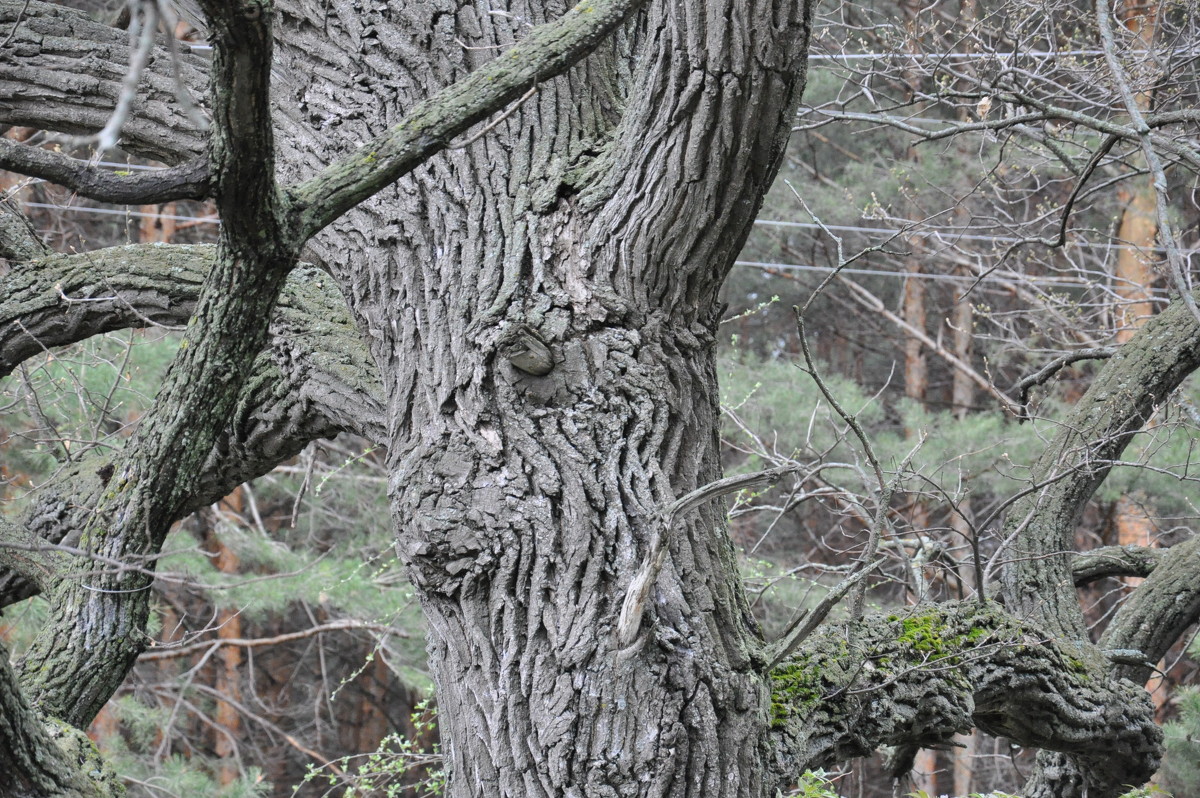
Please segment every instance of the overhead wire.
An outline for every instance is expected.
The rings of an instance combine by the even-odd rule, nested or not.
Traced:
[[[960,232],[954,229],[886,228],[766,219],[756,219],[753,223],[757,226],[858,233],[891,237],[912,235],[917,237],[930,238],[951,246],[958,241],[971,241],[1002,244],[1012,244],[1032,241],[1028,238]],[[26,207],[68,212],[141,218],[159,218],[177,221],[204,223],[220,225],[220,220],[216,217],[192,216],[85,206],[68,206],[49,203],[27,202],[22,204]],[[1068,244],[1070,248],[1091,249],[1107,251],[1122,250],[1155,251],[1159,247],[1141,247],[1130,244],[1119,244],[1081,241]],[[1183,249],[1184,254],[1194,254],[1200,252],[1200,248]]]
[[[1012,245],[1030,240],[1012,236],[960,232],[956,230],[913,230],[766,219],[758,219],[753,223],[758,226],[857,233],[869,235],[894,236],[915,235],[932,238],[951,245],[958,241],[970,241]],[[812,53],[808,58],[813,61],[854,61],[901,58],[911,61],[942,60],[975,60],[999,58],[1057,58],[1103,56],[1103,50],[1078,49],[1074,50],[1046,51],[958,53],[954,52],[928,53],[877,52],[861,53]],[[24,206],[60,211],[140,218],[158,218],[177,221],[220,225],[217,217],[203,217],[95,207],[69,206],[30,202]],[[809,264],[771,263],[755,261],[737,261],[734,265],[796,271],[829,271],[834,268]],[[952,275],[920,274],[863,269],[842,269],[844,273],[903,277],[918,276],[922,279],[944,279],[960,281],[974,278]],[[1149,249],[1132,245],[1091,242],[1071,242],[1070,247],[1105,251],[1135,249],[1144,251]],[[127,170],[154,171],[162,167],[99,160],[96,165]],[[1200,50],[1193,48],[1171,50],[1170,54],[1200,55]],[[201,44],[186,45],[194,52],[211,51],[211,45]],[[1130,55],[1147,55],[1151,50],[1130,51]],[[1200,250],[1188,249],[1184,254],[1193,254]],[[1063,285],[1080,283],[1056,280]]]

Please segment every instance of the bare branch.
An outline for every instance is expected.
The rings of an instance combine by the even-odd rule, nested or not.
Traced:
[[[1091,348],[1067,353],[1052,360],[1034,373],[1024,378],[1009,390],[1018,394],[1019,411],[1016,416],[1023,420],[1027,419],[1026,407],[1029,401],[1029,392],[1033,387],[1042,385],[1063,368],[1079,361],[1111,358],[1116,352],[1116,348],[1105,347],[1101,348]]]
[[[1075,587],[1082,587],[1100,579],[1110,577],[1147,577],[1165,558],[1170,556],[1171,549],[1166,549],[1137,546],[1108,546],[1079,553],[1073,557],[1071,565]]]
[[[353,207],[395,181],[444,147],[457,135],[527,92],[530,88],[557,75],[587,56],[606,37],[646,0],[584,0],[560,18],[534,28],[518,45],[415,107],[404,120],[373,141],[367,143],[352,156],[328,167],[322,174],[292,188],[292,236],[302,243]]]
[[[209,196],[210,185],[207,159],[197,159],[176,167],[132,174],[115,172],[60,153],[0,138],[0,168],[53,182],[97,201],[121,204],[149,204],[181,199],[204,199]]]

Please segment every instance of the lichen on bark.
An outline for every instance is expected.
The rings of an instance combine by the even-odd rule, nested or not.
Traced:
[[[1019,620],[994,603],[960,602],[911,608],[904,614],[866,616],[862,621],[829,625],[804,643],[797,655],[772,671],[772,723],[777,761],[794,773],[827,766],[888,746],[930,747],[948,743],[954,735],[976,727],[1023,745],[1074,754],[1091,763],[1093,784],[1108,784],[1091,794],[1118,795],[1123,785],[1139,785],[1157,770],[1161,737],[1148,697],[1139,686],[1120,677],[1094,646],[1060,639],[1032,622]]]

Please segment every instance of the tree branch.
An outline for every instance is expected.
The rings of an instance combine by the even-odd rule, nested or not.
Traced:
[[[1012,505],[1001,537],[1015,539],[1010,550],[1013,558],[1004,575],[1005,590],[1011,609],[1035,619],[1066,639],[1087,640],[1070,565],[1076,519],[1111,467],[1154,411],[1200,363],[1200,326],[1186,305],[1178,301],[1150,320],[1106,362],[1089,389],[1062,424],[1057,435],[1034,466],[1030,478],[1035,483],[1048,483]],[[1052,482],[1046,480],[1061,474],[1062,478]]]
[[[1147,577],[1165,560],[1170,558],[1174,549],[1153,548],[1140,546],[1127,545],[1123,546],[1109,546],[1078,553],[1072,559],[1071,567],[1074,585],[1079,588],[1103,578],[1112,577]],[[1133,647],[1123,644],[1115,647]]]
[[[347,431],[377,443],[385,440],[382,392],[375,367],[351,321],[343,300],[326,274],[305,266],[291,275],[272,320],[270,349],[259,357],[203,469],[193,494],[184,500],[183,513],[191,512],[228,494],[236,485],[259,476],[300,451],[309,441]],[[214,247],[134,245],[78,255],[55,257],[17,269],[0,279],[0,343],[0,372],[7,373],[17,364],[49,347],[66,345],[104,331],[150,324],[184,324],[191,314],[205,273],[213,266]],[[20,522],[20,538],[75,545],[103,491],[95,471],[113,456],[86,457],[39,492]],[[37,588],[12,572],[0,572],[0,607],[37,593]]]
[[[868,616],[860,622],[827,626],[807,641],[796,656],[772,671],[772,712],[778,762],[785,772],[794,774],[869,754],[881,745],[931,746],[949,743],[954,734],[976,727],[1026,746],[1071,753],[1088,764],[1092,798],[1113,798],[1130,779],[1146,781],[1158,767],[1161,737],[1148,696],[1137,684],[1110,677],[1107,663],[1094,647],[1067,647],[1044,629],[1011,616],[996,605],[968,601],[911,608],[911,615]]]
[[[320,624],[303,630],[262,638],[220,638],[195,642],[180,646],[168,645],[155,647],[142,653],[139,661],[173,659],[224,646],[233,646],[243,648],[252,648],[278,645],[331,632],[363,630],[401,637],[408,637],[408,633],[386,625],[351,619],[339,619]]]
[[[1025,409],[1029,401],[1029,392],[1033,387],[1042,385],[1063,368],[1079,361],[1097,359],[1106,359],[1112,357],[1118,350],[1110,347],[1084,349],[1070,352],[1054,359],[1032,374],[1024,378],[1012,387],[1010,391],[1018,394],[1020,407],[1018,417],[1024,420],[1028,417]]]
[[[1200,536],[1196,536],[1166,550],[1157,550],[1156,564],[1145,580],[1120,607],[1102,636],[1100,644],[1104,648],[1133,649],[1144,653],[1149,663],[1158,662],[1187,628],[1200,619],[1200,581],[1196,578],[1200,570]],[[1118,673],[1141,684],[1150,676],[1150,665],[1120,665]]]
[[[35,233],[27,218],[18,211],[8,206],[6,202],[0,200],[0,258],[16,262],[28,261],[51,254],[49,250]]]
[[[330,166],[319,175],[289,190],[293,202],[291,228],[294,239],[305,241],[353,207],[404,175],[449,144],[452,138],[518,98],[536,84],[559,75],[592,52],[599,43],[646,0],[583,0],[560,18],[532,29],[522,42],[464,78],[417,105],[405,119],[374,140],[366,143],[353,155]]]
[[[5,646],[0,641],[0,772],[4,773],[4,794],[13,798],[113,798],[124,793],[120,783],[83,732],[54,721],[45,722],[29,704],[18,684]]]
[[[121,94],[121,84],[128,72],[131,50],[126,32],[92,20],[79,10],[38,1],[0,0],[0,30],[13,25],[13,39],[0,58],[0,122],[71,134],[90,134],[105,127]],[[139,85],[141,97],[122,129],[121,146],[129,152],[172,164],[198,157],[205,152],[206,138],[177,100],[177,82],[169,70],[160,75],[153,67],[172,63],[167,49],[156,48]],[[206,61],[198,56],[180,56],[182,81],[189,90],[200,93],[207,84]],[[21,9],[27,4],[28,11],[21,19]]]
[[[969,364],[946,349],[927,334],[888,309],[879,298],[856,282],[839,275],[839,281],[848,287],[856,300],[873,311],[878,313],[903,330],[914,337],[954,368],[959,370],[984,391],[996,398],[1004,409],[1015,417],[1019,417],[1023,409],[1018,406],[989,380],[984,377]]]
[[[197,159],[176,167],[132,174],[122,174],[52,151],[26,145],[0,138],[0,168],[49,181],[70,189],[83,196],[102,202],[122,204],[150,204],[182,199],[206,199],[211,189],[207,159]]]
[[[212,246],[164,246],[151,244],[116,247],[78,255],[50,257],[15,269],[0,279],[0,377],[7,375],[20,363],[51,348],[71,344],[100,333],[156,325],[177,326],[185,324],[194,310],[205,274],[212,268],[216,252]],[[272,320],[270,349],[274,366],[334,428],[353,433],[377,443],[384,439],[381,391],[375,369],[336,287],[326,273],[304,266],[289,278]]]

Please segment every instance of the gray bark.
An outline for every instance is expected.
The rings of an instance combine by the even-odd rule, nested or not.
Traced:
[[[226,496],[236,485],[263,474],[299,452],[311,441],[347,431],[376,442],[383,440],[384,424],[378,375],[329,276],[308,266],[291,273],[271,323],[269,348],[259,355],[182,511],[186,514]],[[206,272],[214,265],[214,247],[166,247],[147,245],[122,247],[74,256],[61,256],[20,265],[0,280],[0,289],[7,300],[0,309],[0,375],[45,349],[69,344],[101,332],[150,324],[184,325],[191,316]],[[15,531],[1,537],[26,549],[48,543],[76,547],[90,513],[106,490],[96,473],[114,458],[97,455],[71,465],[56,481],[39,492]],[[31,553],[24,553],[25,570],[0,571],[0,608],[41,590],[28,576]]]
[[[5,646],[0,642],[0,772],[4,773],[3,794],[6,798],[113,798],[124,794],[124,789],[113,772],[84,733],[61,722],[43,717],[30,706],[9,663],[9,655]]]
[[[350,427],[386,444],[396,538],[430,622],[430,663],[437,680],[452,795],[762,796],[801,771],[886,744],[925,745],[973,725],[1067,754],[1092,772],[1089,796],[1107,796],[1153,772],[1159,744],[1147,702],[1080,634],[1063,532],[1147,411],[1196,365],[1190,328],[1149,326],[1110,364],[1069,425],[1082,434],[1048,452],[1038,478],[1062,477],[1021,506],[1010,604],[1036,620],[1021,623],[998,609],[955,605],[924,613],[916,626],[880,617],[820,633],[773,673],[741,589],[720,506],[706,505],[664,530],[660,511],[719,475],[714,347],[718,291],[774,175],[803,84],[811,4],[764,0],[658,3],[619,26],[636,3],[596,2],[597,28],[586,30],[587,2],[571,17],[561,3],[514,0],[504,15],[446,0],[387,5],[289,0],[277,8],[273,117],[264,102],[269,40],[237,43],[266,30],[235,15],[264,6],[213,7],[216,86],[209,178],[225,219],[222,245],[207,276],[164,280],[171,267],[115,249],[99,257],[109,270],[82,270],[65,295],[121,299],[75,306],[49,290],[52,270],[70,276],[74,260],[48,260],[29,274],[26,304],[0,303],[0,319],[23,319],[44,341],[194,313],[187,346],[159,403],[107,486],[85,465],[10,535],[101,541],[106,557],[145,566],[170,521],[317,435]],[[127,59],[124,36],[36,1],[0,62],[0,121],[72,131],[104,123]],[[138,648],[145,606],[113,597],[95,602],[43,573],[89,566],[32,552],[7,564],[54,590],[54,620],[24,665],[22,690],[59,718],[85,723]],[[200,155],[206,142],[165,100],[168,87],[156,71],[128,131],[129,149],[180,164]],[[613,631],[622,601],[657,534],[670,548],[632,646],[620,646]],[[533,84],[533,94],[476,139],[451,140]],[[35,350],[32,338],[0,325],[0,357],[9,367]],[[283,279],[306,239],[327,223],[305,250],[322,268]],[[331,300],[337,287],[368,354],[356,349]],[[183,380],[200,380],[217,410],[198,410]],[[131,570],[105,587],[136,589],[147,575]],[[0,0],[0,25],[13,23],[23,2]],[[199,86],[204,63],[189,59],[184,80]],[[0,754],[20,747],[15,732],[0,734]],[[187,457],[151,475],[169,450]],[[495,57],[516,43],[518,67]],[[551,79],[594,46],[592,58]],[[94,663],[102,677],[73,678]],[[1047,769],[1042,785],[1068,784]],[[68,664],[45,677],[41,664]]]
[[[1117,795],[1125,785],[1140,785],[1157,771],[1162,733],[1155,724],[1150,699],[1139,684],[1109,674],[1109,665],[1094,648],[1058,638],[1035,624],[1015,618],[994,605],[958,602],[932,606],[918,606],[901,615],[867,617],[862,623],[830,626],[804,646],[795,658],[774,671],[773,727],[780,743],[773,748],[785,761],[794,758],[807,767],[828,766],[851,757],[865,755],[885,744],[915,749],[949,743],[954,735],[975,727],[1024,745],[1073,755],[1072,762],[1084,766],[1093,795]],[[1058,797],[1079,794],[1060,787]]]

